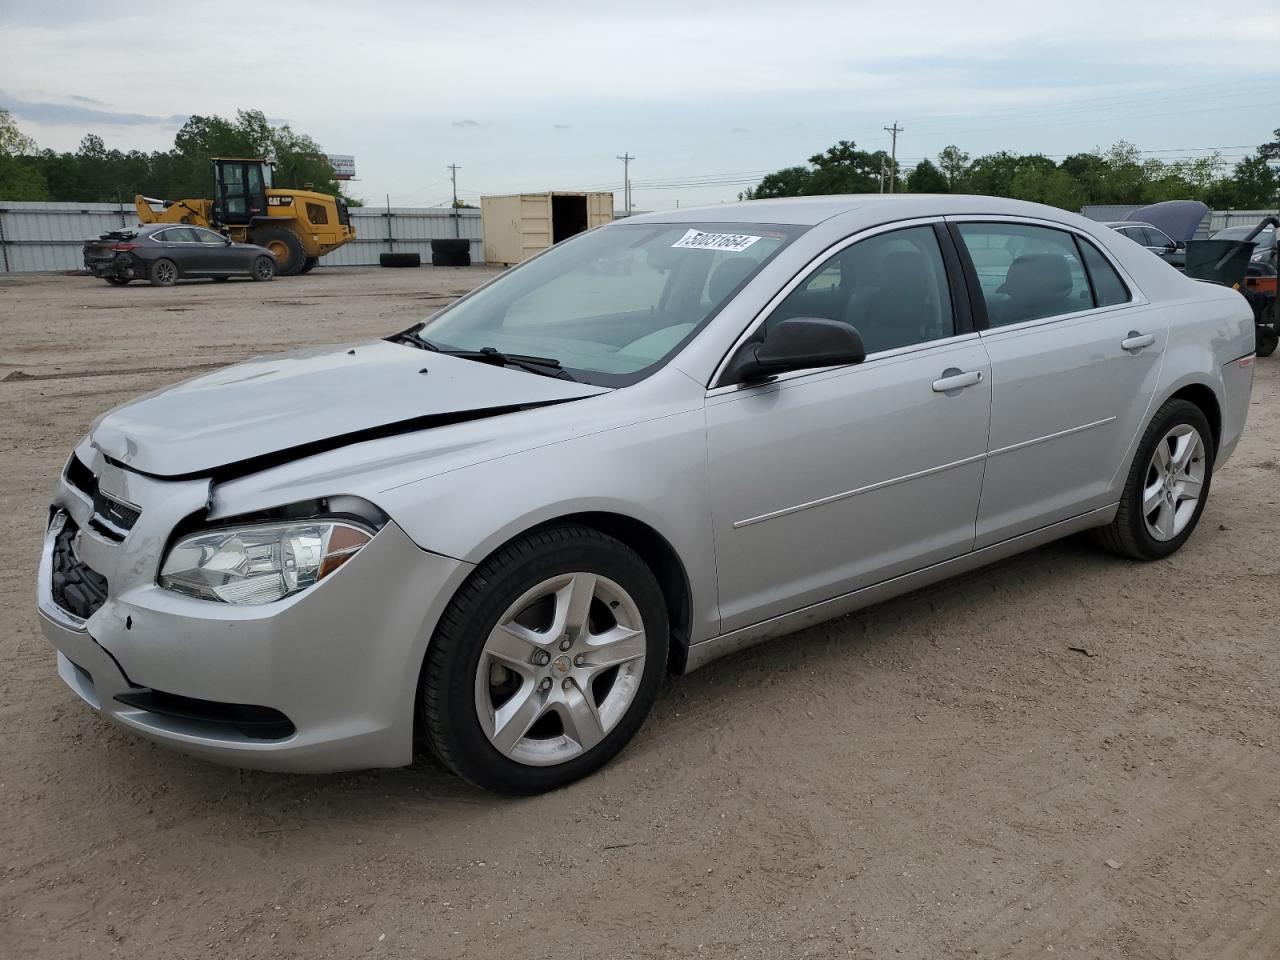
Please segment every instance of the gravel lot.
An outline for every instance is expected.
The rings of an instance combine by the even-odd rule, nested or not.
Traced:
[[[34,574],[46,500],[68,451],[100,411],[207,367],[298,345],[373,337],[404,327],[493,273],[485,269],[333,270],[270,282],[115,288],[81,277],[0,278],[0,518],[10,533],[0,545],[0,955],[17,958],[486,957],[909,957],[1275,958],[1280,952],[1280,656],[1280,359],[1260,360],[1249,426],[1188,547],[1166,563],[1134,566],[1073,539],[670,680],[639,739],[600,775],[550,796],[514,801],[473,792],[425,758],[409,769],[327,777],[282,776],[224,769],[158,749],[100,720],[62,685],[33,613]]]

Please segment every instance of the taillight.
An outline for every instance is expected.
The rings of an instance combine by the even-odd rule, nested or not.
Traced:
[[[116,252],[128,252],[133,250],[136,248],[136,244],[126,243],[117,243],[110,248]]]

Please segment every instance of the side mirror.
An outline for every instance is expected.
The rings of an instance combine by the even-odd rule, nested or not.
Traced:
[[[1176,251],[1177,250],[1183,250],[1187,247],[1184,241],[1174,241],[1171,249]]]
[[[865,348],[858,332],[850,325],[833,320],[809,317],[796,317],[783,320],[768,331],[763,342],[750,342],[743,345],[732,360],[726,373],[726,381],[732,383],[746,383],[763,380],[788,371],[860,363],[866,358]]]
[[[233,241],[231,237],[225,237],[225,245],[229,247],[233,245]]]

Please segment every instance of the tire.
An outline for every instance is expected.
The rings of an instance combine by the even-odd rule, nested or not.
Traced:
[[[318,263],[318,257],[306,257],[299,271],[299,274],[305,274],[311,271]]]
[[[1257,357],[1267,357],[1272,355],[1280,342],[1280,334],[1274,326],[1258,325],[1256,329],[1256,347],[1255,352]]]
[[[125,286],[130,282],[130,278],[111,276],[104,277],[105,281],[114,286]]]
[[[276,274],[282,276],[296,275],[301,271],[306,259],[305,249],[301,240],[293,230],[285,227],[264,227],[254,231],[251,239],[254,244],[265,247],[269,250],[276,261]]]
[[[1195,531],[1209,494],[1215,451],[1212,432],[1206,416],[1199,407],[1185,400],[1174,399],[1165,403],[1156,413],[1141,439],[1123,491],[1117,514],[1112,523],[1093,532],[1096,542],[1111,552],[1134,560],[1152,560],[1164,558],[1177,551]],[[1181,438],[1170,439],[1177,432],[1195,433],[1187,454],[1187,467],[1185,471],[1178,467]],[[1172,451],[1168,473],[1172,486],[1164,485],[1161,478],[1166,475],[1154,461],[1162,445],[1166,453]],[[1188,481],[1197,474],[1200,478],[1198,494],[1193,503],[1183,495],[1189,491]],[[1144,511],[1144,497],[1148,504],[1154,504],[1154,511]]]
[[[252,269],[251,277],[255,281],[263,282],[273,280],[276,274],[276,262],[272,257],[264,255],[255,258]]]
[[[172,260],[165,258],[161,258],[152,262],[148,272],[149,282],[154,286],[168,287],[175,284],[178,278],[178,268]]]
[[[612,759],[636,733],[655,700],[668,657],[668,617],[663,595],[652,572],[634,551],[615,539],[585,526],[561,526],[534,532],[507,544],[474,570],[447,607],[430,642],[420,681],[420,718],[426,741],[452,771],[482,789],[525,796],[554,789],[586,776]],[[574,624],[572,598],[585,596],[591,614],[580,634],[568,625],[559,633],[554,619]],[[504,739],[494,718],[504,706],[512,720]],[[499,658],[490,651],[495,637],[508,642]],[[612,645],[600,639],[613,630],[621,638]],[[514,632],[497,632],[499,622],[511,622]],[[619,660],[606,668],[604,656]]]
[[[417,253],[384,253],[379,255],[379,262],[381,267],[395,268],[410,267],[415,268],[421,266],[421,256]]]

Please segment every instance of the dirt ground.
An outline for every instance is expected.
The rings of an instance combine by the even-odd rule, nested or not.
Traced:
[[[237,283],[115,289],[82,277],[26,276],[0,282],[0,601],[0,956],[19,958],[541,958],[1040,957],[1269,959],[1280,956],[1280,357],[1259,361],[1248,430],[1233,460],[1218,476],[1198,533],[1174,559],[1145,566],[1116,560],[1075,539],[778,641],[668,682],[640,737],[604,772],[552,795],[516,801],[470,790],[424,757],[411,768],[321,778],[225,770],[154,747],[99,719],[62,684],[33,612],[34,573],[47,498],[69,450],[100,411],[209,366],[296,345],[380,336],[407,325],[489,274],[483,270],[328,270],[262,285]]]

